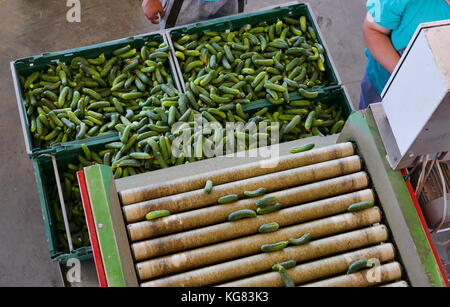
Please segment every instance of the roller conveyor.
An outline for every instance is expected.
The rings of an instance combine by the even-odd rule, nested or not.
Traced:
[[[397,287],[438,285],[441,281],[439,264],[425,262],[432,252],[424,232],[419,232],[420,219],[415,210],[406,186],[400,173],[388,169],[370,122],[357,113],[351,116],[339,139],[322,138],[314,150],[291,155],[287,150],[300,142],[280,144],[280,157],[226,167],[218,167],[221,157],[181,166],[178,173],[187,176],[175,177],[158,171],[114,181],[110,169],[103,166],[91,166],[79,175],[84,203],[92,212],[89,230],[97,266],[104,270],[108,285],[153,287],[162,286],[234,286],[238,287],[285,286],[279,273],[272,271],[272,265],[294,259],[298,265],[286,271],[296,286],[390,286]],[[274,195],[283,208],[279,211],[231,222],[227,220],[229,213],[244,209],[256,210],[256,199]],[[289,245],[281,251],[266,253],[261,251],[261,245],[300,237],[307,233],[311,235],[311,242],[300,246]],[[375,268],[346,275],[349,264],[362,259],[377,261]],[[349,205],[370,200],[375,201],[375,207],[354,213],[346,211]],[[151,210],[169,209],[173,214],[156,220],[146,221],[144,216]],[[280,226],[278,231],[263,234],[258,232],[259,225],[276,221]],[[264,196],[249,198],[243,196],[243,191],[254,190],[263,186],[267,191]],[[227,204],[218,204],[217,199],[228,194],[239,194],[240,200]],[[214,182],[212,193],[207,195],[202,189],[208,179]],[[422,252],[416,252],[419,245]]]

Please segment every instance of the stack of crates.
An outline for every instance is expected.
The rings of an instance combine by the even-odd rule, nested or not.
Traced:
[[[41,71],[49,64],[54,64],[58,61],[68,63],[75,57],[95,58],[104,53],[107,58],[112,55],[113,50],[129,45],[133,48],[140,48],[148,41],[164,42],[168,43],[172,51],[169,61],[172,77],[178,90],[186,92],[185,83],[178,60],[174,55],[174,49],[173,42],[178,40],[182,35],[212,31],[224,32],[238,29],[247,24],[254,25],[262,21],[271,23],[285,17],[298,18],[305,15],[318,35],[318,39],[325,49],[324,63],[326,70],[327,86],[321,89],[321,95],[316,99],[324,102],[331,101],[338,102],[346,119],[352,111],[345,91],[340,82],[309,5],[305,4],[275,7],[267,10],[237,15],[143,35],[96,45],[20,59],[11,63],[12,70],[18,104],[27,152],[32,161],[37,185],[51,259],[65,263],[69,258],[88,259],[92,257],[91,248],[86,237],[82,245],[70,250],[66,244],[61,243],[61,235],[65,233],[61,226],[61,210],[52,160],[52,155],[56,160],[59,173],[62,179],[63,173],[69,164],[77,161],[79,154],[83,152],[81,145],[85,144],[93,151],[103,150],[106,144],[119,140],[118,133],[110,133],[85,139],[52,145],[47,148],[39,148],[34,145],[33,138],[30,132],[30,124],[25,106],[24,91],[20,81],[20,76],[27,76],[36,71]],[[272,106],[266,99],[260,99],[245,106],[246,111],[256,111],[262,108]],[[71,208],[66,207],[70,223],[72,218],[79,218],[70,214]],[[298,93],[291,93],[291,100],[301,99]]]

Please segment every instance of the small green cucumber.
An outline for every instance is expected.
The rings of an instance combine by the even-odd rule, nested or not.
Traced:
[[[361,202],[355,203],[351,205],[346,209],[350,212],[356,212],[371,208],[374,206],[374,202],[372,201],[365,201]]]
[[[257,212],[260,216],[261,215],[272,213],[281,209],[282,207],[283,206],[279,203],[277,203],[275,204],[267,207],[261,208],[257,208]]]
[[[256,207],[259,208],[265,208],[269,206],[271,206],[275,204],[277,200],[277,197],[273,196],[266,196],[266,197],[259,199],[256,202]]]
[[[278,270],[279,273],[282,280],[286,287],[295,287],[295,284],[284,267],[280,266]]]
[[[335,134],[340,132],[343,127],[345,123],[345,121],[344,120],[340,120],[336,122],[332,127],[330,131],[330,134]]]
[[[259,188],[253,191],[245,191],[244,194],[245,196],[250,197],[254,197],[261,196],[265,194],[266,190],[266,189],[262,187],[260,188]]]
[[[172,213],[168,210],[154,210],[156,211],[152,211],[147,214],[146,217],[147,220],[151,220],[163,217],[169,216]]]
[[[273,232],[278,230],[280,226],[279,225],[279,224],[275,222],[271,222],[271,223],[264,224],[259,227],[258,229],[259,233],[268,233]]]
[[[155,157],[145,152],[134,152],[129,154],[130,158],[138,160],[148,160],[153,158]]]
[[[361,270],[366,269],[372,268],[375,266],[375,262],[370,261],[365,259],[361,260],[359,260],[355,261],[349,265],[347,270],[347,274],[350,274],[355,273]]]
[[[228,216],[228,221],[235,221],[246,218],[252,218],[257,216],[257,214],[254,210],[246,209],[242,209],[244,210],[240,210],[230,213]]]
[[[266,252],[271,252],[283,250],[288,244],[290,242],[286,241],[281,241],[276,243],[270,244],[265,244],[261,245],[261,251]]]
[[[313,99],[318,97],[319,93],[320,92],[314,91],[308,91],[304,89],[300,88],[302,89],[299,89],[299,93],[304,97],[309,99]]]
[[[309,242],[311,238],[311,235],[308,233],[305,234],[301,236],[301,237],[297,239],[293,238],[288,239],[288,242],[293,245],[297,245],[296,246],[305,244]]]
[[[280,268],[289,269],[294,268],[296,266],[297,262],[294,260],[289,260],[279,263],[275,264],[272,266],[272,270],[277,271],[281,270],[280,269]]]
[[[218,199],[218,203],[221,204],[225,204],[237,201],[239,199],[239,195],[235,194],[231,194],[229,195],[223,196]]]
[[[213,182],[210,180],[208,180],[205,185],[204,190],[204,191],[206,194],[210,194],[212,191],[213,186]]]
[[[314,142],[309,144],[303,145],[302,146],[294,147],[290,149],[290,153],[298,153],[308,151],[314,148],[315,146]]]

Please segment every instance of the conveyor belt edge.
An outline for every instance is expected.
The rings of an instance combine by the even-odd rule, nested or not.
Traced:
[[[445,286],[446,284],[440,269],[439,260],[435,258],[431,247],[420,219],[410,195],[404,179],[400,171],[394,171],[389,165],[386,159],[386,152],[372,115],[371,110],[352,113],[337,142],[355,142],[363,161],[372,180],[372,184],[383,208],[387,222],[392,233],[392,237],[396,245],[412,286],[420,287],[429,286]]]

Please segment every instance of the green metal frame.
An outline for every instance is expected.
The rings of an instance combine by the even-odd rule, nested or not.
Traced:
[[[427,238],[426,231],[423,227],[420,218],[401,172],[393,170],[386,159],[386,152],[377,128],[371,110],[363,112],[353,112],[337,141],[344,142],[351,141],[357,144],[359,153],[363,160],[372,180],[372,185],[376,192],[385,214],[385,219],[392,233],[392,238],[396,245],[402,262],[405,268],[410,282],[412,286],[437,286],[441,287],[446,285],[440,270],[438,261],[434,256],[432,248]]]
[[[109,287],[138,286],[137,278],[134,266],[123,217],[117,191],[114,183],[113,174],[110,167],[103,165],[97,165],[85,168],[84,172],[90,201],[93,216],[98,240],[101,251],[101,256],[104,267],[107,282]]]

